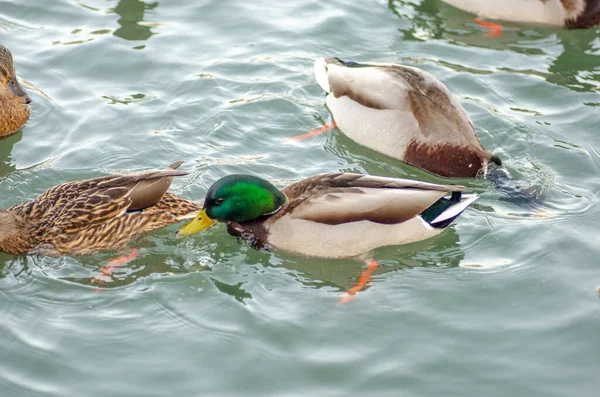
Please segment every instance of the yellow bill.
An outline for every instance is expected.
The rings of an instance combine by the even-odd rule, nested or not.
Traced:
[[[207,215],[204,208],[192,221],[186,224],[179,229],[176,235],[177,238],[187,237],[207,229],[213,225],[218,222]]]

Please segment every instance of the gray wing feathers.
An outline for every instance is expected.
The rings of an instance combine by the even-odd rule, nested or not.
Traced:
[[[398,189],[409,188],[447,192],[462,191],[466,188],[460,185],[446,185],[436,184],[412,180],[408,179],[385,177],[357,174],[343,173],[332,178],[332,185],[337,186],[379,188],[394,188]]]

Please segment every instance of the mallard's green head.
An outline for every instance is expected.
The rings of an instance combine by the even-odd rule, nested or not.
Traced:
[[[267,181],[260,178],[248,175],[229,175],[215,182],[208,191],[204,203],[204,208],[208,216],[215,220],[224,222],[231,221],[241,222],[253,220],[265,215],[271,214],[280,208],[285,203],[285,197],[277,188]]]
[[[229,175],[215,182],[208,191],[204,203],[204,208],[195,219],[181,228],[178,233],[178,237],[185,237],[199,232],[211,226],[217,221],[226,222],[242,222],[254,220],[266,215],[274,214],[285,203],[286,197],[274,185],[260,178],[248,175]]]

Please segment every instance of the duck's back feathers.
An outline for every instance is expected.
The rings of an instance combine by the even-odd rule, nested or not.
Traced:
[[[98,219],[109,216],[105,209],[99,210],[104,205],[108,205],[116,212],[139,210],[157,203],[161,200],[171,184],[173,177],[187,175],[186,172],[176,170],[182,163],[178,162],[171,165],[163,170],[154,170],[127,174],[102,177],[79,181],[68,182],[57,185],[47,190],[31,202],[21,204],[12,209],[27,219],[41,219],[48,216],[57,216],[56,211],[62,212],[71,207],[74,211],[88,214],[90,218]],[[86,211],[86,207],[90,206],[90,208],[98,204],[95,211],[91,212]]]

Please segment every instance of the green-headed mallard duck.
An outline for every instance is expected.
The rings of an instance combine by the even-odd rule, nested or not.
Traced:
[[[141,233],[164,227],[182,220],[193,218],[201,208],[200,203],[191,202],[167,192],[173,178],[187,173],[176,170],[182,162],[178,162],[161,171],[147,171],[123,175],[116,175],[60,184],[49,189],[32,201],[0,211],[0,251],[18,255],[30,253],[55,256],[70,254],[88,254],[99,250],[117,248],[122,246],[131,238]]]
[[[195,219],[181,228],[178,233],[179,237],[189,236],[209,227],[217,221],[227,223],[230,234],[248,238],[258,246],[267,246],[313,257],[340,258],[357,257],[379,247],[404,244],[423,240],[438,234],[466,209],[478,196],[461,194],[463,186],[441,185],[411,180],[347,173],[332,173],[312,177],[298,181],[280,190],[265,180],[247,175],[229,175],[215,182],[207,192],[203,209]],[[443,197],[450,192],[450,198]]]
[[[491,19],[565,26],[569,28],[586,28],[594,26],[600,23],[600,0],[507,0],[503,1],[491,0],[442,0],[455,7],[480,16]]]
[[[12,55],[8,49],[0,44],[0,138],[12,135],[22,128],[29,119],[30,111],[28,104],[31,102],[30,96],[26,93],[18,82],[16,77]]]
[[[340,131],[361,145],[443,177],[472,177],[485,175],[490,161],[500,165],[501,161],[481,145],[472,122],[460,103],[439,80],[423,70],[408,66],[389,64],[363,64],[342,61],[336,58],[318,58],[315,63],[315,75],[318,83],[327,92],[326,103]]]

